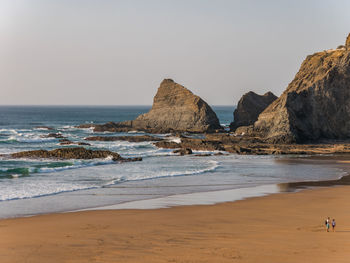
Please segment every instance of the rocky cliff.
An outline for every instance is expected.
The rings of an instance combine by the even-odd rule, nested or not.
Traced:
[[[221,128],[219,121],[215,113],[208,104],[199,97],[195,95],[188,89],[170,79],[166,79],[161,82],[156,95],[155,95],[152,108],[148,113],[138,116],[135,120],[117,123],[112,122],[101,125],[81,125],[80,128],[94,127],[94,131],[106,131],[121,132],[133,130],[140,130],[152,133],[185,132],[212,132]]]
[[[350,138],[350,34],[346,41],[346,45],[337,49],[328,50],[316,53],[307,57],[302,64],[297,74],[284,93],[260,114],[258,119],[254,125],[254,130],[271,142],[278,143],[287,143],[313,141],[325,139],[345,139]]]
[[[242,96],[237,105],[237,107],[234,112],[234,122],[230,126],[232,131],[236,130],[239,126],[246,126],[253,125],[258,118],[259,114],[269,106],[273,101],[278,98],[272,93],[268,92],[263,95],[259,95],[251,91]]]

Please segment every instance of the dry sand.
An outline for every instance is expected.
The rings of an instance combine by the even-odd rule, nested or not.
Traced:
[[[260,262],[277,263],[300,262],[350,262],[350,186],[337,187],[307,190],[296,193],[278,194],[229,203],[206,206],[191,206],[152,210],[127,210],[93,211],[59,214],[52,214],[27,218],[0,220],[0,263],[12,262],[44,263],[65,262]],[[326,216],[335,217],[338,225],[335,233],[325,231],[324,222]]]

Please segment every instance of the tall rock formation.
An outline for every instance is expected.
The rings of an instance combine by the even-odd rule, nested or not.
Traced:
[[[345,139],[350,138],[350,36],[348,36],[345,47],[334,50],[328,50],[310,55],[304,60],[299,71],[284,93],[259,115],[258,119],[254,125],[254,131],[263,135],[268,141],[278,143],[285,143],[313,141],[325,139]]]
[[[233,131],[237,128],[241,126],[246,126],[253,125],[258,118],[259,114],[269,106],[273,101],[277,99],[277,98],[272,92],[268,92],[263,95],[259,95],[251,91],[242,96],[238,103],[237,107],[234,112],[234,122],[230,126],[231,130]]]
[[[164,79],[160,85],[154,98],[153,105],[150,111],[137,117],[135,120],[116,123],[112,122],[100,125],[79,125],[80,128],[94,127],[94,131],[100,131],[123,132],[133,130],[139,130],[154,133],[183,132],[196,132],[200,133],[207,132],[214,132],[214,131],[222,128],[215,113],[208,104],[199,97],[195,95],[188,89],[170,79]]]
[[[138,116],[135,120],[131,122],[131,126],[136,129],[149,129],[158,130],[162,132],[175,131],[202,132],[212,131],[221,128],[219,121],[215,113],[208,104],[199,97],[195,95],[188,89],[170,79],[164,79],[160,85],[154,99],[152,108],[148,113]]]

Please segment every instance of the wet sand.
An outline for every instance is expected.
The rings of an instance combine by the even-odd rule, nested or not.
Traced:
[[[295,193],[285,193],[214,205],[188,206],[149,210],[105,210],[43,215],[26,218],[6,219],[0,221],[0,262],[33,262],[38,263],[45,262],[262,262],[350,262],[350,186],[341,186],[306,190]],[[324,222],[326,216],[334,217],[337,221],[336,233],[325,231]]]

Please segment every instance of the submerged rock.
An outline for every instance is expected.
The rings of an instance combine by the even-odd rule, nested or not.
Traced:
[[[46,135],[43,135],[40,137],[45,138],[54,138],[61,139],[66,138],[60,133],[50,133]]]
[[[325,139],[350,139],[350,39],[349,34],[344,48],[319,52],[309,56],[305,59],[294,79],[288,86],[285,92],[267,108],[260,114],[258,119],[254,125],[254,131],[257,132],[269,142],[278,143],[301,143],[309,141],[319,141]]]
[[[40,150],[26,151],[10,154],[10,158],[43,158],[66,159],[88,159],[103,158],[112,157],[114,161],[138,161],[142,159],[138,158],[127,159],[123,158],[117,153],[106,150],[94,150],[86,149],[82,147],[75,147],[73,148],[62,148],[49,151],[45,150]]]
[[[184,148],[182,149],[174,150],[173,153],[176,153],[180,155],[188,155],[192,154],[192,150],[189,148]]]
[[[89,128],[93,127],[96,132],[108,131],[115,132],[123,132],[135,130],[146,131],[152,133],[186,132],[196,132],[200,133],[205,132],[213,132],[222,129],[215,113],[208,104],[199,97],[195,95],[188,89],[170,79],[166,79],[162,81],[154,98],[153,105],[150,111],[137,117],[136,120],[116,123],[111,122],[101,125],[84,124],[77,127],[82,128]]]
[[[233,131],[242,126],[248,126],[253,125],[258,118],[259,114],[267,108],[273,101],[277,99],[277,98],[272,92],[268,92],[263,95],[259,95],[251,91],[242,96],[238,103],[237,107],[234,112],[234,121],[230,125],[230,129]]]
[[[59,141],[61,146],[62,145],[73,145],[88,146],[92,146],[88,143],[84,142],[75,142],[71,141],[68,139],[61,139]]]

